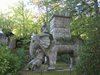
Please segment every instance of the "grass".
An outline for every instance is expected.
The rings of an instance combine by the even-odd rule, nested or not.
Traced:
[[[54,66],[58,67],[67,68],[68,66],[68,64],[61,62],[58,63]]]
[[[58,63],[54,66],[58,69],[66,69],[68,66],[68,64],[60,62]],[[46,65],[42,65],[42,68],[46,69],[45,68],[47,69],[48,66]]]
[[[46,72],[37,71],[39,72],[35,71],[22,71],[21,75],[76,75],[75,72],[75,71],[70,72],[68,71],[44,71]],[[63,68],[64,69],[68,67],[68,64],[60,62],[55,65],[57,68]],[[42,69],[47,67],[47,65],[42,65]]]
[[[62,71],[53,71],[41,72],[43,73],[39,72],[27,71],[26,72],[22,72],[22,74],[20,75],[76,75],[75,72],[75,71],[70,72]]]

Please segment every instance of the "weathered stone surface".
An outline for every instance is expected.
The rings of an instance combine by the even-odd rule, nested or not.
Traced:
[[[50,25],[50,32],[53,36],[54,39],[57,40],[55,39],[60,39],[64,38],[67,39],[71,38],[70,29],[69,25],[70,21],[70,18],[69,17],[59,16],[55,15],[57,16],[54,15],[51,20]]]
[[[65,39],[70,38],[71,38],[70,30],[69,29],[61,28],[55,28],[51,30],[51,34],[52,34],[54,39],[65,38]]]
[[[74,45],[55,45],[52,50],[54,51],[61,52],[66,52],[66,53],[75,51],[76,50],[76,46]]]
[[[35,55],[34,59],[31,60],[26,67],[26,68],[30,68],[32,70],[40,69],[44,58],[44,54],[41,49],[37,49],[36,52],[36,57]]]
[[[8,39],[4,34],[1,28],[0,31],[0,44],[6,44],[7,46],[8,40]]]
[[[0,44],[6,44],[6,46],[8,42],[8,38],[3,35],[0,34]]]
[[[11,49],[15,49],[16,47],[16,38],[12,36],[9,38],[8,48],[9,47]]]
[[[50,45],[50,39],[48,34],[42,34],[40,37],[39,35],[40,43],[44,48],[48,48]]]
[[[61,28],[55,28],[51,30],[51,33],[54,33],[52,32],[57,33],[61,33],[59,32],[63,33],[66,33],[70,35],[70,30],[69,29]]]
[[[71,45],[67,44],[62,44],[61,41],[66,42],[71,38],[70,28],[69,24],[70,22],[70,18],[69,17],[61,16],[54,15],[51,20],[50,25],[50,32],[53,36],[55,43],[55,44],[52,48],[49,56],[50,60],[51,69],[53,67],[54,69],[54,66],[56,63],[58,51],[60,53],[64,53],[69,54],[70,58],[70,68],[72,68],[74,63],[75,55],[75,51],[77,50],[77,46],[75,44]]]
[[[44,24],[41,29],[42,32],[41,35],[36,35],[34,34],[30,37],[32,37],[30,45],[30,50],[29,48],[30,52],[29,50],[30,54],[32,60],[28,63],[27,67],[28,69],[28,67],[32,69],[30,70],[35,70],[40,68],[42,64],[42,62],[43,62],[45,57],[47,54],[46,55],[46,50],[50,45],[50,40],[47,28],[48,27]]]
[[[64,27],[69,28],[70,18],[69,17],[57,16],[53,16],[50,22],[50,29],[57,28],[66,28]]]
[[[48,33],[48,29],[45,23],[44,25],[43,25],[41,29],[41,35],[37,35],[32,37],[31,44],[33,44],[29,46],[34,46],[29,48],[31,48],[30,54],[31,56],[35,53],[36,55],[35,55],[34,59],[32,59],[29,63],[30,66],[31,64],[31,70],[33,67],[33,69],[37,68],[35,66],[41,67],[40,66],[42,65],[42,61],[44,57],[43,57],[44,55],[48,57],[48,69],[55,69],[55,68],[57,57],[58,52],[60,53],[64,53],[69,54],[70,58],[70,68],[72,68],[74,64],[75,56],[76,51],[78,46],[75,44],[71,44],[65,43],[67,44],[62,44],[61,41],[65,42],[69,42],[67,41],[71,38],[70,27],[69,25],[70,21],[69,17],[59,16],[53,16],[52,20],[51,18],[50,27],[50,32],[51,34]],[[50,36],[52,33],[52,39],[51,41]],[[40,51],[38,55],[37,52],[39,49]],[[61,39],[60,41],[57,39]],[[34,53],[31,53],[31,52],[35,52]],[[67,39],[66,41],[64,40]]]

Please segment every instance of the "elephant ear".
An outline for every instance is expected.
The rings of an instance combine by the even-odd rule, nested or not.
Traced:
[[[48,48],[50,46],[50,42],[49,35],[44,34],[46,35],[42,35],[38,38],[40,39],[40,43],[44,48]]]

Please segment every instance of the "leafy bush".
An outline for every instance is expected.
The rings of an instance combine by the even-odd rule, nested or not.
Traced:
[[[18,38],[17,41],[17,48],[20,48],[29,49],[29,48],[31,37],[25,37],[21,38]]]
[[[15,56],[17,55],[11,53],[9,49],[5,46],[1,46],[0,49],[0,75],[17,75],[19,70],[22,68],[20,67],[22,63],[18,57],[19,56]]]
[[[26,51],[29,51],[24,49],[25,48],[17,48],[16,50],[16,54],[19,58],[22,64],[21,65],[22,69],[26,64],[28,60],[29,61],[29,60],[28,57],[29,59],[29,54],[27,53],[30,53]]]
[[[83,45],[85,46],[81,48],[79,52],[79,57],[80,57],[76,67],[77,73],[77,75],[100,75],[100,50],[98,48],[94,48],[92,45],[92,47],[86,44],[87,45]]]
[[[76,28],[75,32],[74,30],[75,35],[79,35],[84,39],[84,43],[83,46],[79,51],[79,58],[76,68],[77,75],[100,75],[100,24],[99,26],[100,22],[100,15],[97,17],[92,17],[94,16],[87,17],[83,17],[81,20],[81,18],[77,20],[74,21],[77,21],[73,23],[75,23],[77,28]]]
[[[57,60],[59,62],[64,62],[69,64],[70,63],[69,59],[70,61],[69,56],[69,55],[65,53],[58,53]]]

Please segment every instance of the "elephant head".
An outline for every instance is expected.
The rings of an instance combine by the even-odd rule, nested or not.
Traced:
[[[29,67],[31,64],[31,69],[35,67],[37,65],[41,66],[42,62],[44,62],[45,57],[47,54],[46,48],[48,48],[50,44],[49,34],[48,36],[48,34],[38,35],[37,35],[33,33],[31,37],[31,40],[29,52],[31,57],[31,61],[29,62],[27,67]],[[48,58],[47,59],[49,62]]]
[[[45,51],[50,45],[50,41],[49,34],[47,34],[37,35],[33,33],[31,37],[31,40],[29,52],[32,59],[34,57],[36,50],[40,48],[45,52]]]

